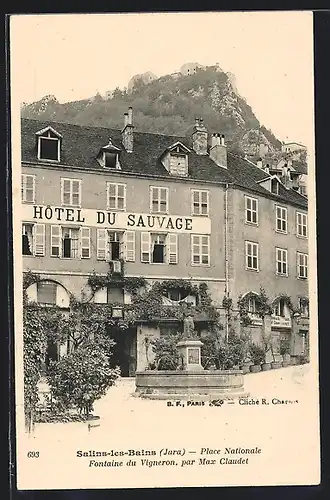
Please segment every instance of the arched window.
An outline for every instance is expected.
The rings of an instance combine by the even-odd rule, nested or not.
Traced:
[[[257,312],[256,296],[254,295],[250,295],[248,298],[247,302],[248,310],[249,313],[253,313],[253,314]]]
[[[273,303],[273,315],[283,317],[289,317],[290,315],[290,310],[286,299],[282,297],[278,297]]]
[[[31,285],[27,289],[27,296],[29,301],[37,302],[39,304],[46,306],[53,306],[55,305],[62,308],[67,309],[70,307],[70,296],[68,292],[65,287],[61,284],[53,280],[45,279]]]

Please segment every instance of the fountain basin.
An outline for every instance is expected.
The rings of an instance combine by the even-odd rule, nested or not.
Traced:
[[[136,372],[135,377],[136,390],[135,391],[135,396],[151,399],[187,399],[206,400],[218,398],[225,399],[229,399],[248,396],[244,391],[244,379],[242,370],[218,370],[202,371],[198,370],[194,371],[190,370],[184,370],[170,371],[164,370],[160,371],[154,370],[140,372]]]

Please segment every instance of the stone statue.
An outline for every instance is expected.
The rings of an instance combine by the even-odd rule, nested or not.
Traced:
[[[194,321],[192,316],[191,315],[187,315],[183,320],[184,338],[189,339],[194,337],[195,328],[194,330]]]

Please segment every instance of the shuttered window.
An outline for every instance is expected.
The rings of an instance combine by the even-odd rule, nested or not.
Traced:
[[[162,234],[143,232],[141,234],[141,262],[164,264],[166,263],[171,264],[178,264],[178,235],[174,233]]]
[[[24,255],[45,256],[45,224],[40,224],[22,223],[22,254]]]
[[[90,245],[90,227],[73,228],[57,225],[51,225],[51,247],[50,254],[52,257],[71,258],[77,259],[78,258],[90,258],[91,254]]]

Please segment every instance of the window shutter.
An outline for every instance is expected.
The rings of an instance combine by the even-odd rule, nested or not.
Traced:
[[[81,243],[81,258],[90,258],[90,228],[88,227],[83,227],[80,229]]]
[[[107,253],[108,248],[107,241],[107,230],[105,229],[97,229],[97,259],[102,260],[106,260],[108,252]]]
[[[169,241],[168,248],[169,264],[177,264],[178,262],[178,235],[174,233],[170,233],[168,236]]]
[[[35,199],[35,177],[34,175],[22,174],[22,179],[21,177],[22,185],[22,200],[23,202],[27,202],[34,203]]]
[[[141,262],[150,262],[151,238],[151,237],[150,233],[146,232],[142,232],[141,235]]]
[[[34,194],[35,186],[35,182],[34,176],[28,175],[26,177],[26,201],[33,202],[35,197]]]
[[[51,228],[51,256],[56,257],[60,257],[61,255],[61,227],[58,225],[52,225]]]
[[[151,214],[153,211],[153,194],[154,188],[152,187],[150,187],[149,196],[149,210]]]
[[[127,231],[124,233],[125,249],[125,260],[130,262],[134,262],[135,260],[135,232],[133,231]]]
[[[34,234],[33,232],[34,248],[34,255],[39,256],[44,256],[45,254],[45,225],[43,224],[35,224],[33,228]]]
[[[26,175],[26,186],[25,201],[30,202],[34,202],[35,196],[35,180],[34,176],[30,175]]]

